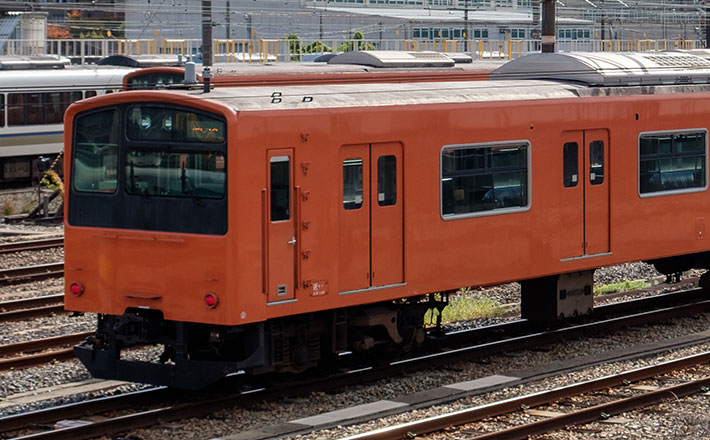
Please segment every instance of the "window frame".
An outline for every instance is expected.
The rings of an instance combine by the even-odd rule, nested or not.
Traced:
[[[637,138],[637,155],[636,159],[637,171],[637,193],[640,198],[648,198],[682,194],[704,192],[708,190],[709,186],[710,171],[709,162],[709,146],[710,140],[708,139],[709,131],[705,128],[688,128],[684,129],[664,130],[640,132]],[[705,133],[705,185],[702,187],[658,191],[643,193],[641,191],[641,138],[645,135],[683,134],[692,134],[695,133]]]
[[[121,174],[121,156],[120,152],[122,129],[121,125],[124,118],[121,114],[121,108],[118,106],[107,106],[88,110],[79,114],[75,115],[72,125],[72,136],[70,165],[71,167],[70,185],[71,191],[79,193],[83,195],[99,195],[103,197],[110,197],[118,195],[122,189],[119,183]],[[76,166],[77,154],[76,141],[78,126],[78,119],[82,117],[94,115],[106,111],[114,111],[118,113],[118,120],[119,128],[118,141],[116,145],[116,186],[113,191],[90,191],[79,189],[76,185]]]
[[[452,144],[442,146],[439,152],[439,214],[442,220],[446,221],[489,216],[502,215],[530,211],[532,204],[532,149],[530,140],[514,140],[508,141],[476,143]],[[524,206],[504,208],[458,214],[443,214],[443,177],[444,172],[443,167],[443,154],[445,150],[479,148],[504,147],[515,147],[525,146],[527,149],[527,162],[526,166],[527,170],[527,204]]]

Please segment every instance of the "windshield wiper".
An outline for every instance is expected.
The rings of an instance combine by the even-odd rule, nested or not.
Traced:
[[[192,201],[198,206],[204,206],[204,202],[200,198],[195,195],[194,190],[190,182],[190,178],[186,174],[186,169],[183,165],[181,173],[181,189],[182,193],[187,195],[191,197]]]

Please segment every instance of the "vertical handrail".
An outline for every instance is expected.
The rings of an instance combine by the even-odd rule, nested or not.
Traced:
[[[262,283],[262,293],[267,295],[268,273],[268,225],[269,221],[268,216],[268,206],[267,189],[263,188],[261,191],[262,211]]]
[[[302,195],[300,186],[295,186],[294,189],[295,202],[294,207],[296,211],[295,214],[295,236],[296,240],[295,253],[295,264],[294,271],[295,283],[294,296],[296,291],[302,289],[303,284],[302,279],[302,254],[301,256],[302,248]]]

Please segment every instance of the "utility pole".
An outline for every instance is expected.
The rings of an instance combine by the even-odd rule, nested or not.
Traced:
[[[542,0],[543,3],[542,8],[542,53],[554,53],[555,51],[556,32],[555,27],[555,14],[556,0]]]
[[[226,38],[227,40],[231,39],[231,19],[230,4],[230,0],[226,0]]]
[[[211,0],[202,0],[202,56],[204,93],[210,93],[210,84],[211,74],[210,67],[212,64],[212,4]]]

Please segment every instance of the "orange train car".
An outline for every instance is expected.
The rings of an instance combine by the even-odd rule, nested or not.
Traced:
[[[348,351],[364,351],[395,344],[405,349],[424,340],[423,313],[446,305],[446,294],[463,286],[480,286],[522,280],[522,314],[529,319],[548,320],[591,311],[594,268],[647,259],[668,273],[709,265],[705,221],[708,210],[708,122],[710,118],[710,85],[710,67],[709,63],[687,71],[688,54],[592,55],[535,54],[502,68],[500,77],[560,76],[560,80],[509,80],[283,87],[278,97],[267,87],[217,88],[212,91],[135,91],[88,99],[72,105],[66,114],[65,306],[68,310],[99,313],[97,333],[74,351],[94,376],[199,389],[231,373],[298,372]],[[150,362],[120,358],[125,347],[162,344],[165,351]]]
[[[437,81],[461,81],[486,80],[491,72],[507,62],[506,60],[473,60],[468,56],[464,62],[457,62],[444,54],[432,52],[364,51],[348,52],[333,57],[327,62],[237,63],[218,63],[211,67],[211,83],[216,87],[275,86],[322,84],[387,83]],[[186,74],[183,66],[153,66],[146,67],[126,76],[123,81],[125,90],[142,90],[182,83]],[[122,56],[113,56],[105,62],[140,67],[140,60]],[[200,64],[198,66],[197,82],[202,83]]]

